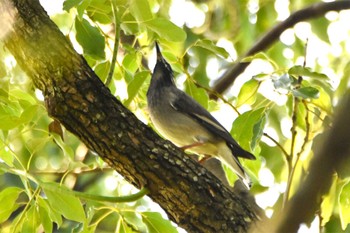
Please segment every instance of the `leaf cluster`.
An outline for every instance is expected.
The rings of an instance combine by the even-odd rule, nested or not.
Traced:
[[[309,23],[311,30],[309,42],[297,32],[297,28],[292,29],[294,43],[286,44],[281,40],[268,50],[249,57],[240,57],[249,47],[281,17],[273,1],[260,1],[256,8],[251,9],[247,1],[205,1],[194,1],[189,3],[205,16],[203,24],[197,27],[173,24],[169,13],[173,1],[120,0],[66,0],[63,5],[64,13],[51,16],[61,29],[69,28],[67,34],[76,48],[80,49],[89,64],[115,95],[144,122],[149,122],[146,106],[146,93],[151,75],[149,66],[154,58],[152,50],[155,39],[161,44],[163,54],[174,70],[177,84],[217,117],[227,128],[242,147],[254,153],[259,158],[255,161],[241,161],[252,177],[254,185],[251,191],[269,216],[283,208],[307,173],[309,163],[318,147],[320,135],[331,126],[333,111],[338,101],[348,90],[350,64],[346,50],[349,46],[348,42],[342,41],[337,44],[331,41],[327,29],[335,25],[326,17]],[[105,163],[88,150],[73,136],[65,131],[60,135],[48,130],[50,120],[45,110],[41,94],[33,89],[32,85],[6,51],[1,54],[0,73],[0,169],[0,229],[9,232],[59,231],[90,232],[178,232],[177,228],[161,214],[161,210],[145,197],[126,203],[112,203],[76,196],[71,189],[103,196],[126,196],[137,191],[107,167]],[[319,228],[325,232],[347,232],[350,219],[349,206],[350,187],[348,174],[338,174],[334,179],[332,187],[327,196],[322,197],[322,203],[314,221],[319,221]],[[222,95],[218,93],[219,101],[213,101],[208,96],[214,93],[209,88],[238,57],[241,62],[252,62],[251,71],[246,71],[233,85],[230,91]],[[321,58],[305,52],[313,43],[322,44],[331,51],[336,45],[341,55],[335,56],[333,52],[325,53],[327,63]],[[311,1],[305,3],[291,2],[286,10],[290,11],[301,8]],[[229,169],[225,169],[231,183],[237,178]],[[292,56],[285,52],[293,51]]]

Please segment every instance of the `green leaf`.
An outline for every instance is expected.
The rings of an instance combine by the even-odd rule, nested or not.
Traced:
[[[314,19],[310,21],[311,26],[312,30],[319,38],[327,43],[329,43],[328,28],[329,23],[330,25],[330,21],[325,17],[319,17],[316,19]]]
[[[253,78],[258,81],[263,81],[269,79],[271,79],[271,74],[264,73],[260,73],[255,75],[254,74]]]
[[[68,12],[71,8],[75,7],[80,4],[80,3],[84,1],[85,0],[66,0],[65,2],[64,0],[63,6],[63,10],[64,10]]]
[[[104,61],[106,62],[99,63],[94,69],[94,71],[97,75],[103,82],[105,81],[107,77],[109,72],[110,66],[111,65],[109,61]]]
[[[160,213],[156,212],[143,212],[141,213],[143,222],[146,224],[149,233],[165,233],[163,232],[170,233],[177,233],[177,231],[175,227],[173,226],[169,220],[165,220],[161,215]]]
[[[262,128],[265,122],[264,118],[266,117],[265,113],[266,109],[264,108],[260,108],[256,110],[251,110],[244,113],[237,117],[235,121],[233,122],[232,126],[231,133],[234,139],[238,141],[241,146],[245,149],[250,150],[252,147],[251,143],[250,145],[251,140],[255,147],[259,139],[259,135],[261,134]],[[255,137],[254,142],[252,140],[253,137]]]
[[[342,229],[344,230],[350,222],[350,182],[347,182],[342,188],[339,197],[339,204],[340,214],[339,212],[341,223]]]
[[[266,122],[266,112],[264,112],[264,113],[260,119],[254,124],[253,129],[253,134],[251,142],[251,147],[253,151],[255,148],[259,143],[263,134]]]
[[[15,117],[7,116],[0,116],[0,129],[3,130],[9,130],[14,128],[18,126],[19,124],[19,118]]]
[[[319,98],[315,99],[312,99],[312,103],[314,104],[320,108],[324,111],[331,115],[333,111],[333,105],[332,107],[331,97],[325,90],[321,89],[319,89]]]
[[[292,92],[295,97],[299,97],[303,99],[315,99],[319,98],[320,94],[319,90],[313,87],[300,87],[302,88],[294,89]]]
[[[199,88],[194,84],[192,80],[188,80],[188,78],[185,82],[185,87],[186,93],[187,93],[193,98],[206,109],[208,108],[209,97],[207,93],[203,88]]]
[[[14,157],[12,153],[7,146],[8,145],[2,144],[1,140],[0,142],[0,159],[4,161],[8,166],[13,167],[13,165]]]
[[[137,22],[133,15],[129,13],[125,13],[122,17],[120,26],[122,30],[123,30],[126,35],[134,35],[138,33],[139,33],[139,27]]]
[[[136,52],[134,53],[128,53],[124,58],[122,62],[123,67],[132,74],[136,72],[136,71],[139,67],[141,62],[141,57],[138,52],[137,54]]]
[[[146,229],[145,225],[139,216],[135,211],[127,210],[129,211],[122,211],[121,214],[123,218],[122,218],[125,225],[132,226],[132,228],[140,232],[144,232],[146,231],[145,227]]]
[[[39,222],[40,217],[35,205],[32,205],[25,214],[25,215],[22,227],[21,232],[38,232],[38,229],[40,225],[40,220]]]
[[[104,50],[105,46],[105,40],[98,29],[97,28],[92,26],[87,20],[84,19],[83,18],[81,22],[78,18],[75,19],[76,37],[76,38],[79,43],[82,47],[84,51],[85,54],[87,54],[96,59],[103,59],[105,58],[105,54]]]
[[[24,100],[28,102],[33,105],[36,105],[37,103],[36,99],[30,94],[29,93],[24,91],[20,89],[14,88],[16,89],[10,89],[9,94],[9,96],[16,100],[21,99],[19,100]]]
[[[114,23],[112,12],[111,1],[91,0],[88,1],[90,2],[89,4],[87,8],[86,7],[87,14],[91,20],[95,21],[93,22],[98,22],[103,24],[107,24]],[[116,0],[112,0],[114,1]]]
[[[58,184],[54,183],[43,183],[41,184],[45,193],[47,197],[48,202],[50,203],[51,207],[63,215],[67,219],[79,222],[84,222],[86,218],[85,215],[84,208],[83,210],[82,204],[79,199],[71,194],[66,194],[68,193],[66,192],[70,190],[63,186],[59,186]],[[62,190],[68,190],[65,192]]]
[[[5,130],[9,130],[19,126],[22,124],[27,123],[33,119],[36,115],[37,113],[38,105],[37,104],[33,105],[30,105],[26,100],[24,101],[16,101],[10,102],[10,101],[5,105],[0,105],[0,129]],[[25,109],[23,110],[19,103],[19,102],[23,105]],[[27,97],[21,96],[25,99]]]
[[[143,71],[139,72],[135,75],[133,80],[128,84],[127,90],[128,94],[128,98],[123,105],[128,106],[138,93],[144,82],[144,81],[150,77],[150,73],[147,71]]]
[[[297,107],[296,116],[296,120],[297,126],[304,130],[305,132],[306,130],[306,120],[305,120],[306,118],[307,110],[305,106],[302,102],[297,102],[299,103]]]
[[[7,76],[7,70],[5,64],[4,65],[3,61],[0,60],[0,79],[2,79]],[[7,87],[6,90],[8,90],[8,84],[1,84]]]
[[[19,106],[18,101],[10,102],[12,101],[8,101],[7,100],[6,105],[0,105],[0,129],[4,130],[8,130],[12,129],[16,127],[20,124],[20,119],[19,117],[22,112],[22,108]]]
[[[24,110],[19,119],[20,123],[24,124],[29,122],[36,116],[37,116],[38,105],[32,105],[28,107]]]
[[[247,82],[243,84],[242,88],[241,88],[237,98],[237,102],[236,107],[240,107],[241,105],[246,104],[252,105],[256,100],[256,95],[260,84],[261,83],[254,79],[252,79]]]
[[[44,232],[52,232],[53,228],[53,223],[49,215],[48,211],[46,211],[46,209],[40,206],[39,207],[39,214],[41,223],[44,229]]]
[[[273,173],[275,178],[275,182],[278,183],[282,181],[285,181],[287,176],[287,169],[285,165],[285,162],[284,157],[280,149],[276,146],[272,147],[263,142],[262,141],[259,145],[261,149],[260,157],[261,156],[263,157],[262,161],[264,161],[266,167]]]
[[[17,209],[19,205],[16,202],[17,199],[19,195],[23,190],[19,188],[15,187],[10,187],[5,189],[0,192],[0,206],[1,204],[0,213],[0,223],[1,223],[7,220],[12,213]]]
[[[307,67],[299,66],[293,66],[288,70],[288,74],[296,76],[306,76],[308,77],[320,79],[326,80],[330,79],[324,74],[320,73],[311,71],[311,69]]]
[[[124,219],[123,218],[119,218],[117,226],[117,231],[115,232],[122,233],[133,233],[136,231],[132,231],[134,230],[130,227],[129,226],[127,222],[122,220]]]
[[[73,160],[74,160],[74,152],[72,148],[67,144],[63,142],[62,138],[57,134],[53,134],[53,139],[54,137],[55,142],[61,149],[64,153],[64,157],[65,156]]]
[[[61,214],[57,212],[57,211],[52,208],[51,207],[48,202],[47,199],[43,199],[42,197],[38,197],[37,200],[37,202],[39,206],[39,208],[43,208],[49,215],[50,220],[56,223],[59,228],[61,226],[63,221],[62,220]],[[47,231],[50,232],[52,231]]]
[[[223,56],[221,57],[228,58],[229,56],[229,54],[224,48],[216,46],[213,42],[213,41],[206,39],[202,39],[204,40],[199,40],[193,45],[196,46],[201,47],[208,50],[212,52],[216,55]]]
[[[186,38],[186,32],[182,29],[177,26],[170,21],[166,19],[162,18],[157,18],[143,23],[148,29],[158,34],[159,37],[164,39],[168,41],[179,42],[183,42]]]
[[[246,57],[241,60],[241,62],[251,62],[256,59],[259,59],[264,60],[268,62],[273,66],[276,71],[277,69],[278,71],[279,67],[274,61],[274,60],[269,57],[266,53],[262,52],[259,52],[251,56]]]
[[[333,184],[332,185],[328,193],[329,194],[324,195],[322,199],[321,207],[321,211],[320,211],[322,218],[321,226],[325,226],[327,222],[328,223],[333,213],[336,202],[338,197],[337,192],[337,186],[336,177],[334,177],[331,184]]]
[[[153,17],[148,0],[130,0],[130,7],[129,9],[131,13],[136,19],[138,22],[142,22],[147,21],[152,19]]]
[[[78,20],[82,20],[84,15],[85,15],[85,11],[89,6],[91,2],[91,0],[83,0],[80,4],[76,6],[77,10],[77,14],[78,12],[77,17],[80,19]]]

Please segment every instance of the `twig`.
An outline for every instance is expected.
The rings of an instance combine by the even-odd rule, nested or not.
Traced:
[[[105,84],[108,87],[113,77],[115,66],[117,58],[118,51],[119,45],[120,32],[117,14],[117,8],[116,4],[114,0],[111,0],[111,3],[114,17],[115,31],[115,38],[113,52],[111,64],[110,68]]]
[[[319,113],[317,113],[314,111],[310,109],[307,110],[314,115],[314,117],[318,118],[320,121],[324,122],[325,120],[325,119],[321,117]],[[309,105],[314,105],[314,103],[310,102]],[[331,114],[327,114],[327,116],[332,117]],[[329,113],[323,109],[322,110],[327,113]],[[328,125],[326,126],[330,127],[332,126]],[[317,105],[314,106],[318,107]]]
[[[309,113],[310,112],[306,111],[305,122],[306,120],[306,134],[303,145],[302,146],[300,150],[296,155],[295,163],[294,161],[294,153],[295,141],[297,133],[296,129],[297,123],[297,111],[298,105],[300,101],[297,97],[294,97],[294,103],[292,119],[292,127],[291,129],[292,137],[290,154],[288,162],[288,172],[289,172],[286,190],[283,197],[283,202],[282,206],[284,207],[287,202],[289,198],[290,190],[292,183],[295,171],[298,164],[301,153],[304,151],[306,144],[308,140],[309,130],[310,126],[309,121]],[[304,58],[303,67],[306,67],[308,40],[307,38],[304,48]],[[301,84],[303,80],[302,76],[298,76],[298,82],[295,88],[300,88]],[[308,110],[307,106],[306,105],[305,100],[302,100],[302,102],[307,110]]]
[[[231,103],[219,93],[215,92],[215,91],[200,84],[195,80],[191,79],[197,87],[203,88],[208,94],[209,92],[209,95],[215,95],[218,99],[222,100],[225,104],[229,105],[238,115],[242,115],[241,114],[236,107],[231,104],[233,103]]]
[[[275,143],[277,147],[279,147],[284,155],[287,162],[288,162],[289,158],[289,154],[288,153],[279,142],[272,137],[266,133],[263,133],[263,137],[264,136],[268,138]]]
[[[268,48],[279,39],[280,35],[287,29],[293,26],[302,21],[305,21],[310,19],[314,19],[323,15],[327,12],[332,11],[338,11],[350,8],[350,1],[345,0],[343,1],[325,2],[317,3],[305,8],[295,12],[289,16],[286,20],[280,23],[274,27],[257,41],[241,58],[253,55],[258,52],[262,51]],[[215,84],[213,88],[217,93],[223,93],[228,89],[238,76],[239,74],[243,73],[246,68],[251,62],[243,62],[238,61],[232,68],[225,72],[225,73]],[[218,97],[212,95],[211,97],[214,99]]]
[[[307,111],[306,110],[305,120],[306,126],[306,130],[305,134],[304,141],[299,152],[297,154],[297,159],[298,161],[300,156],[305,150],[305,148],[308,141],[309,141],[310,129],[311,128],[309,120],[309,113],[307,103],[304,99],[302,102],[304,105]],[[297,161],[296,162],[297,164]]]
[[[315,212],[319,209],[322,199],[321,197],[327,193],[332,185],[332,181],[335,171],[342,173],[350,164],[349,156],[350,149],[349,138],[350,126],[349,122],[350,114],[350,96],[348,91],[340,103],[335,116],[332,128],[327,133],[327,137],[324,137],[324,143],[320,144],[318,149],[310,162],[310,165],[308,169],[308,174],[305,179],[301,184],[296,193],[287,204],[279,221],[272,224],[278,228],[274,231],[269,232],[297,232],[298,229],[301,223],[310,223],[314,216]]]
[[[306,102],[304,101],[302,101],[307,111],[306,112],[305,118],[306,126],[306,130],[303,144],[302,145],[299,152],[297,153],[295,157],[295,161],[291,169],[288,179],[287,187],[286,191],[284,195],[283,204],[284,207],[287,201],[288,201],[291,184],[295,173],[296,168],[300,160],[300,157],[301,155],[305,150],[306,145],[309,140],[310,131],[309,114],[308,108]]]
[[[186,70],[184,66],[182,68],[187,78],[193,82],[196,86],[205,90],[209,95],[213,95],[216,96],[216,99],[220,99],[221,100],[226,104],[232,108],[238,115],[242,115],[241,114],[236,107],[231,104],[233,103],[231,103],[219,93],[198,83],[196,80],[194,80],[188,72],[187,69]]]
[[[297,118],[297,109],[299,102],[298,98],[296,97],[294,97],[294,105],[292,119],[292,124],[291,131],[292,135],[291,142],[290,153],[287,160],[288,168],[288,178],[286,190],[283,197],[283,202],[282,206],[284,207],[288,200],[292,181],[295,168],[296,164],[293,165],[294,149],[296,136],[297,134],[296,130]]]

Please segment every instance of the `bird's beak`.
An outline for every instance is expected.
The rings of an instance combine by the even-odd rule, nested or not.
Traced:
[[[163,57],[160,51],[160,50],[159,46],[157,42],[155,42],[156,49],[157,55],[157,60],[159,61],[163,59]]]

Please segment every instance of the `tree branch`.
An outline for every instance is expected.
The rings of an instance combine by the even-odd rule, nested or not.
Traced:
[[[33,81],[36,87],[42,90],[49,115],[57,120],[80,139],[90,149],[94,151],[127,180],[138,188],[146,187],[150,191],[149,196],[163,208],[171,219],[189,232],[236,232],[247,231],[249,224],[257,218],[245,200],[238,195],[230,191],[213,175],[178,148],[171,143],[162,139],[153,131],[141,122],[115,98],[87,64],[84,58],[76,53],[67,39],[50,19],[37,0],[0,0],[0,17],[4,18],[10,11],[15,21],[6,37],[1,38],[7,48],[13,55],[18,63]]]
[[[336,117],[332,128],[329,132],[327,138],[323,139],[328,143],[323,143],[320,149],[316,154],[310,166],[308,175],[296,194],[287,205],[285,214],[278,226],[278,232],[284,232],[289,231],[296,232],[302,222],[310,222],[312,219],[320,204],[322,196],[327,193],[331,185],[332,177],[336,171],[338,175],[343,173],[343,169],[349,166],[350,145],[349,141],[350,133],[350,126],[348,122],[350,118],[350,97],[349,92],[344,98]]]
[[[281,34],[287,29],[295,25],[300,22],[316,18],[321,16],[330,11],[339,11],[347,9],[350,9],[350,1],[344,0],[345,1],[323,2],[317,3],[293,13],[284,21],[280,23],[274,27],[257,41],[241,58],[254,55],[258,52],[265,50],[278,40]],[[232,68],[226,71],[223,75],[214,85],[213,89],[215,92],[222,93],[226,91],[232,84],[239,75],[249,66],[250,62],[242,62],[238,61]],[[212,98],[216,99],[216,96],[212,95]]]
[[[326,137],[323,138],[323,142],[328,142],[319,144],[319,151],[316,151],[314,157],[310,163],[308,174],[303,182],[298,189],[296,193],[287,204],[282,213],[275,214],[275,219],[270,220],[258,225],[252,232],[266,233],[269,232],[297,232],[301,223],[309,223],[314,217],[317,211],[320,207],[323,195],[327,194],[331,186],[333,177],[337,173],[339,177],[349,176],[348,169],[350,165],[350,145],[349,141],[350,133],[350,125],[348,122],[350,118],[350,92],[347,92],[340,105],[334,121],[333,127],[329,131]]]

